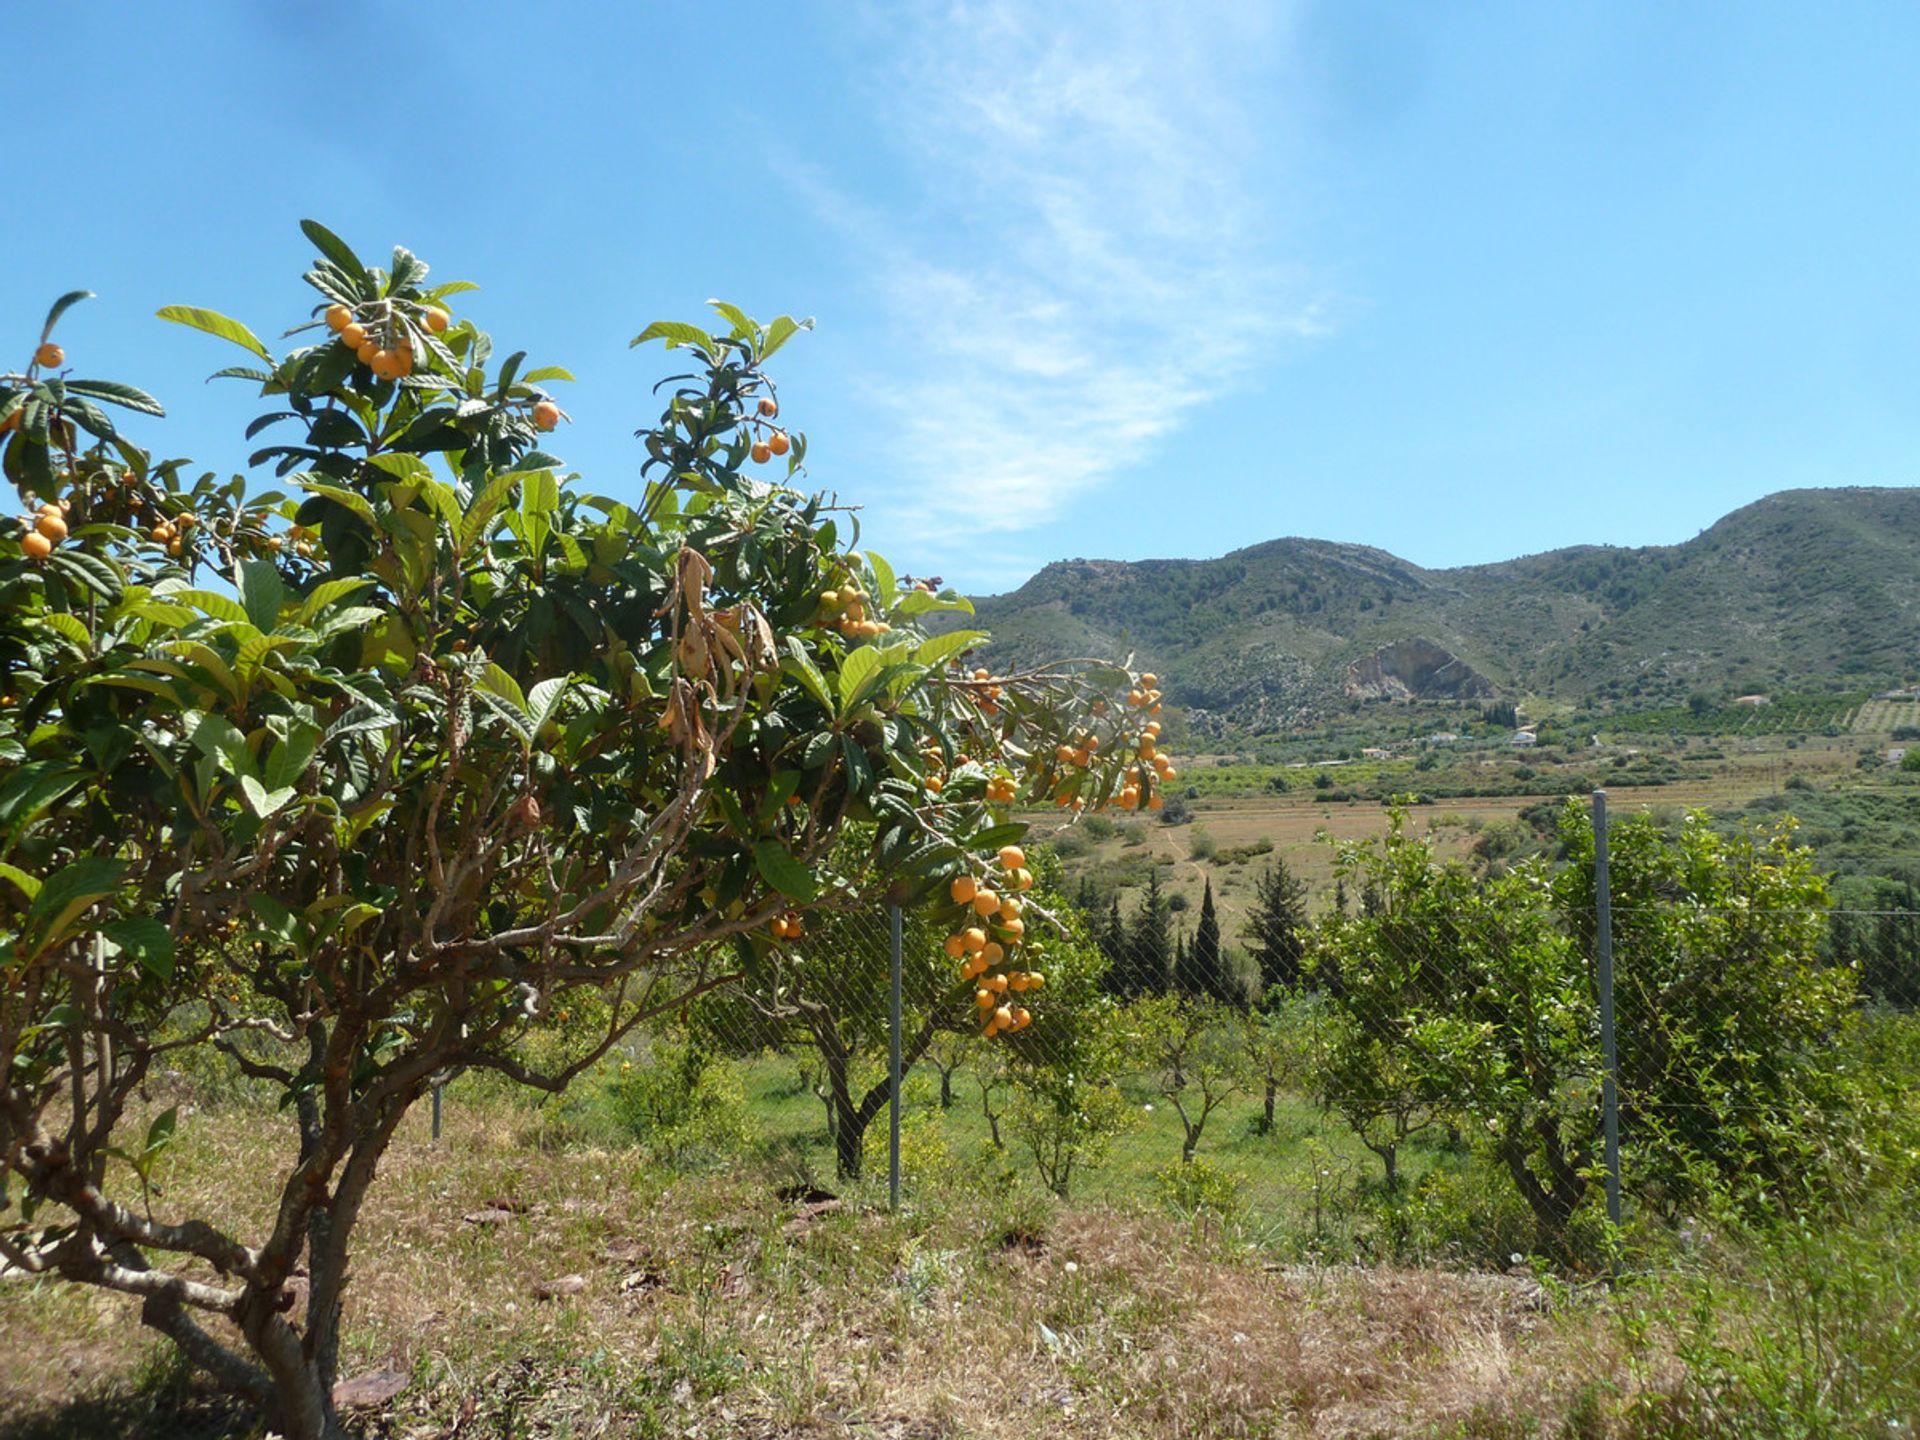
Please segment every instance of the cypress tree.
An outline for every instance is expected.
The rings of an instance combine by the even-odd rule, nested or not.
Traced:
[[[1149,870],[1148,892],[1137,911],[1127,938],[1125,963],[1130,981],[1124,993],[1131,995],[1164,993],[1169,986],[1173,949],[1171,912],[1161,889],[1158,868]]]
[[[1242,997],[1238,995],[1226,970],[1219,925],[1209,876],[1205,885],[1200,913],[1192,943],[1186,950],[1176,976],[1176,985],[1182,994],[1194,998],[1212,998],[1227,1003],[1239,1003]]]
[[[1248,923],[1250,946],[1259,970],[1259,994],[1263,999],[1274,986],[1295,990],[1303,984],[1304,937],[1307,926],[1306,885],[1291,873],[1284,860],[1276,859],[1256,881],[1255,904]]]

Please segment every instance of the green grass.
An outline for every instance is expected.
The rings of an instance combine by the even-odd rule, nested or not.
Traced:
[[[1477,1205],[1472,1222],[1410,1228],[1405,1210],[1425,1182],[1450,1195],[1500,1190],[1476,1159],[1436,1128],[1413,1137],[1400,1153],[1401,1199],[1397,1207],[1383,1194],[1381,1163],[1342,1122],[1299,1094],[1278,1094],[1273,1131],[1262,1134],[1263,1092],[1254,1087],[1232,1096],[1209,1117],[1197,1154],[1221,1188],[1223,1202],[1212,1207],[1276,1255],[1355,1259],[1393,1255],[1487,1264],[1531,1243],[1531,1231],[1516,1205]],[[974,1069],[963,1065],[953,1076],[951,1107],[940,1105],[938,1072],[925,1061],[907,1074],[902,1109],[907,1190],[940,1185],[948,1167],[994,1172],[1003,1186],[1038,1198],[1044,1187],[1012,1115],[1014,1092],[1003,1083],[994,1093],[1004,1147],[996,1152]],[[799,1064],[786,1057],[767,1055],[734,1061],[746,1096],[746,1130],[759,1165],[791,1182],[840,1189],[824,1104],[799,1082]],[[1180,1160],[1184,1132],[1173,1104],[1143,1077],[1120,1079],[1130,1121],[1098,1168],[1078,1171],[1070,1191],[1073,1201],[1180,1212],[1183,1208],[1165,1173]],[[586,1081],[555,1116],[571,1135],[605,1145],[631,1144],[646,1137],[622,1131],[599,1095],[604,1079]],[[866,1133],[867,1171],[860,1183],[868,1192],[884,1178],[887,1123],[884,1111]],[[882,1077],[870,1066],[855,1081],[862,1090]]]

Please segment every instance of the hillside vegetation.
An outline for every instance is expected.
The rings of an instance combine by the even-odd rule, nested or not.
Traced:
[[[1901,682],[1916,665],[1912,639],[1920,622],[1920,488],[1828,489],[1781,492],[1732,513],[1689,542],[1664,547],[1581,546],[1489,565],[1432,571],[1371,547],[1297,538],[1268,541],[1212,560],[1057,561],[1010,594],[978,600],[980,627],[994,633],[994,656],[1006,663],[1134,648],[1196,717],[1246,732],[1303,724],[1354,706],[1399,697],[1477,700],[1489,695],[1634,709],[1785,688],[1872,691]]]

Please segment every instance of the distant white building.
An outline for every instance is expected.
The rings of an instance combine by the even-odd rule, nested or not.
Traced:
[[[1360,752],[1363,758],[1379,760],[1391,759],[1393,751],[1384,747],[1364,747]]]
[[[1450,744],[1458,741],[1459,735],[1454,732],[1437,732],[1426,737],[1428,743],[1435,744]]]
[[[1761,708],[1770,704],[1770,697],[1764,694],[1751,694],[1735,697],[1731,703],[1736,706],[1743,706],[1751,708]]]
[[[1891,763],[1898,763],[1904,760],[1908,752],[1906,747],[1889,748],[1885,753],[1886,760]]]
[[[1515,746],[1531,746],[1538,743],[1538,737],[1533,731],[1524,729],[1515,732],[1511,739],[1511,744]]]

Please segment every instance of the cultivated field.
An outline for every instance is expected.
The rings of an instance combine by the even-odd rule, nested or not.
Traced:
[[[1510,783],[1515,767],[1531,757],[1461,755],[1433,775],[1416,771],[1411,761],[1349,763],[1333,767],[1253,767],[1237,764],[1231,756],[1202,754],[1187,763],[1187,774],[1203,777],[1230,768],[1242,793],[1207,793],[1190,802],[1193,824],[1168,826],[1145,817],[1123,821],[1111,838],[1089,839],[1068,864],[1069,878],[1088,873],[1127,890],[1122,910],[1130,912],[1149,864],[1158,864],[1163,888],[1184,898],[1188,926],[1210,876],[1229,941],[1237,938],[1256,875],[1271,858],[1279,858],[1321,898],[1333,883],[1334,851],[1329,841],[1363,840],[1386,833],[1388,810],[1378,797],[1325,800],[1301,778],[1327,772],[1346,790],[1417,793],[1438,778],[1459,784],[1482,776],[1490,788]],[[1608,775],[1617,759],[1630,762],[1644,751],[1615,744],[1593,753],[1570,752],[1563,763],[1536,766],[1541,781],[1574,772],[1604,785],[1616,817],[1641,811],[1734,810],[1786,789],[1790,782],[1871,793],[1908,793],[1902,788],[1856,776],[1863,743],[1854,737],[1805,736],[1701,741],[1673,752],[1683,773],[1658,786],[1618,783]],[[1521,813],[1563,801],[1566,790],[1541,789],[1528,793],[1441,797],[1409,808],[1409,824],[1449,857],[1467,856],[1490,827],[1522,827]],[[1056,812],[1028,814],[1039,836],[1057,835],[1062,828]],[[1265,792],[1264,780],[1274,774],[1286,775],[1295,787],[1282,794]]]

